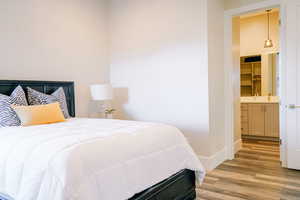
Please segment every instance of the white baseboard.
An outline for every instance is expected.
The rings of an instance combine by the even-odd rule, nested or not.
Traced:
[[[204,167],[207,171],[210,171],[214,169],[219,165],[225,161],[226,159],[226,148],[223,148],[222,150],[218,152],[213,155],[208,157],[209,156],[204,156],[198,155],[199,158]]]
[[[234,142],[234,152],[235,154],[240,150],[242,149],[242,139],[240,139]]]

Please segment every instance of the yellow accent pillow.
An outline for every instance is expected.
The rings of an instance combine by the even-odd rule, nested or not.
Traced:
[[[21,125],[24,126],[36,125],[47,124],[66,121],[65,120],[65,119],[59,104],[58,102],[56,103],[49,104],[43,105],[23,106],[17,106],[13,105],[12,107],[17,114],[21,122]]]

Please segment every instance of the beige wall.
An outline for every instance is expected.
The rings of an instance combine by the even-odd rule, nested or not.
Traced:
[[[105,0],[45,0],[41,1],[31,0],[24,1],[14,0],[0,1],[0,38],[1,42],[0,49],[0,79],[19,79],[42,80],[75,81],[76,89],[76,107],[78,116],[88,116],[89,112],[92,108],[90,104],[89,84],[105,82],[109,80],[107,42],[107,6]]]
[[[270,48],[264,48],[264,42],[267,38],[267,28],[268,26],[267,21],[267,17],[265,14],[251,17],[243,18],[240,19],[240,40],[241,44],[240,51],[241,56],[255,55],[260,54],[264,54],[272,52],[277,52],[279,49],[279,12],[274,12],[270,14],[270,37],[273,41],[274,47]]]
[[[267,0],[224,0],[225,2],[225,10],[227,10],[237,8],[244,6],[246,6],[250,4],[262,2]]]

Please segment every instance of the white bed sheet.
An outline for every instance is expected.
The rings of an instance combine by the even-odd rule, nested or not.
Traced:
[[[197,179],[200,183],[204,177],[205,172],[200,162],[180,131],[174,127],[160,124],[129,121],[98,119],[71,119],[66,122],[54,124],[28,127],[12,127],[0,129],[0,193],[6,194],[17,200],[80,200],[84,199],[93,200],[125,200],[137,193],[156,184],[183,169],[195,170]]]

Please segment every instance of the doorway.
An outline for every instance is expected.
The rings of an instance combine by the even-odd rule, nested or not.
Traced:
[[[284,71],[281,67],[282,58],[284,54],[282,50],[284,47],[282,42],[284,37],[284,31],[280,27],[277,40],[272,40],[274,43],[269,47],[265,47],[264,41],[258,45],[261,50],[257,49],[253,41],[261,41],[256,38],[261,30],[258,30],[256,34],[249,32],[244,34],[250,34],[248,41],[243,41],[244,45],[248,42],[247,48],[243,48],[241,53],[240,41],[236,42],[237,33],[240,37],[240,32],[236,33],[235,24],[239,24],[238,30],[252,20],[263,18],[266,20],[267,12],[274,17],[277,13],[279,20],[284,13],[280,8],[280,1],[273,1],[273,0],[255,4],[245,7],[231,10],[225,13],[225,70],[226,112],[226,135],[227,159],[233,159],[236,152],[241,149],[243,138],[247,141],[252,140],[272,141],[275,144],[280,145],[280,159],[283,167],[286,165],[285,144],[279,142],[284,141],[284,129],[285,125],[284,120],[284,113],[279,105],[285,100],[282,97],[284,85],[283,78],[278,78]],[[275,67],[271,63],[277,64],[275,70],[271,70]],[[270,27],[259,27],[265,30]],[[271,39],[265,34],[266,40]],[[264,78],[268,75],[269,79]],[[271,101],[276,104],[270,104]],[[246,120],[245,116],[249,117]]]
[[[280,134],[279,133],[279,105],[280,101],[279,94],[279,86],[280,75],[279,71],[280,41],[279,37],[280,23],[280,15],[279,8],[269,8],[233,17],[233,43],[239,47],[240,77],[239,87],[240,95],[240,119],[236,119],[236,123],[241,123],[234,126],[241,128],[235,131],[235,143],[243,145],[251,141],[268,145],[267,141],[272,141],[272,145],[279,149]],[[241,148],[238,146],[234,150],[235,154]]]

